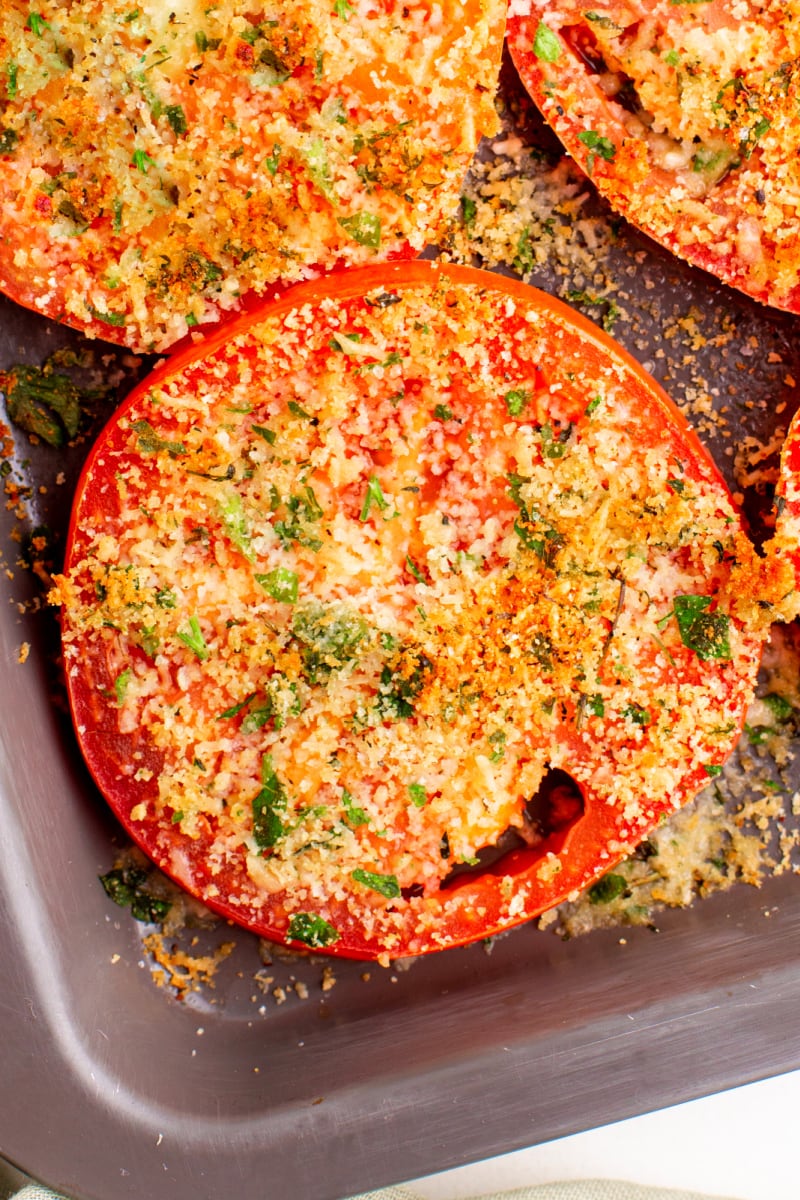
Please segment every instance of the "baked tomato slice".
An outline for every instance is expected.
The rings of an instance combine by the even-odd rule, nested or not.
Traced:
[[[247,294],[265,295],[276,281],[296,281],[321,270],[416,253],[437,237],[456,206],[464,174],[481,136],[497,126],[493,102],[504,32],[504,0],[413,0],[352,6],[347,0],[290,0],[277,6],[234,0],[133,5],[128,0],[45,2],[32,9],[27,0],[6,0],[0,7],[0,289],[23,305],[92,334],[143,351],[163,351],[195,329],[239,311]]]
[[[753,554],[722,480],[680,413],[645,372],[606,336],[560,303],[520,283],[476,270],[421,262],[369,268],[301,286],[157,370],[126,402],[93,448],[77,490],[65,567],[52,597],[62,608],[64,661],[78,739],[93,776],[130,835],[163,870],[213,909],[269,938],[355,957],[408,956],[466,943],[525,921],[593,882],[717,773],[736,740],[754,684],[765,628],[758,602],[739,612],[750,587]]]
[[[781,0],[689,0],[609,0],[597,7],[566,0],[512,0],[507,35],[509,49],[524,85],[563,143],[615,209],[671,251],[766,304],[800,313],[800,218],[796,200],[800,181],[797,60],[800,41],[800,14]]]

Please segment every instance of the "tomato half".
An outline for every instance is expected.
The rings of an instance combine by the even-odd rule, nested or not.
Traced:
[[[346,0],[293,0],[269,10],[240,0],[135,6],[125,1],[27,4],[27,0],[9,0],[0,7],[0,40],[4,64],[0,88],[0,288],[18,303],[96,336],[142,351],[164,351],[190,332],[239,312],[248,292],[264,296],[277,281],[296,281],[328,268],[415,254],[436,239],[457,203],[463,176],[482,134],[496,128],[494,101],[506,10],[502,0],[351,4]]]
[[[62,605],[64,659],[77,736],[92,774],[125,828],[160,867],[213,909],[269,938],[358,958],[418,954],[473,941],[527,920],[590,884],[719,771],[738,736],[753,687],[766,626],[758,603],[743,620],[738,599],[752,591],[753,554],[721,478],[679,411],[633,359],[568,307],[520,283],[471,269],[421,262],[369,268],[302,285],[158,369],[126,402],[94,446],[77,490],[65,567],[52,599]]]
[[[677,0],[613,0],[592,11],[572,0],[528,0],[511,6],[507,36],[509,48],[524,85],[573,158],[586,170],[599,190],[618,211],[669,250],[764,303],[800,313],[800,224],[795,196],[800,182],[800,165],[797,158],[800,15],[782,0],[744,4],[727,0],[682,3]]]

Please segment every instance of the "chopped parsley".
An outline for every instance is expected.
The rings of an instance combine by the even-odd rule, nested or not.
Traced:
[[[0,389],[5,395],[8,416],[16,425],[50,445],[57,447],[78,434],[82,411],[82,402],[95,393],[82,392],[72,381],[69,376],[52,371],[46,363],[42,368],[23,365],[14,366],[7,372],[0,372]]]
[[[364,618],[344,605],[325,605],[314,603],[295,612],[292,621],[292,634],[299,643],[306,676],[311,684],[322,682],[334,671],[340,670],[359,656],[361,646],[368,634],[368,627]]]
[[[274,600],[282,603],[295,604],[298,598],[298,577],[295,572],[283,567],[278,567],[267,573],[254,575],[257,581]]]
[[[136,920],[148,923],[161,923],[169,912],[171,905],[169,901],[156,896],[146,886],[148,879],[148,872],[138,867],[130,865],[114,869],[99,877],[101,883],[107,895],[120,907],[130,907],[131,913]]]
[[[408,785],[408,791],[409,797],[413,805],[417,807],[424,807],[428,799],[425,787],[419,783],[415,782]]]
[[[599,157],[605,161],[611,161],[615,158],[616,150],[614,143],[594,130],[585,130],[578,135],[578,140],[588,147],[589,151],[586,162],[587,173],[591,175],[595,160]]]
[[[554,63],[560,58],[562,51],[560,39],[544,22],[540,21],[536,30],[533,43],[533,53],[541,62]]]
[[[17,132],[10,128],[2,128],[0,131],[0,155],[7,155],[13,153],[19,141],[19,136]]]
[[[366,491],[360,514],[359,520],[364,522],[368,519],[373,503],[380,511],[384,511],[389,507],[389,503],[386,499],[382,490],[379,480],[373,475],[368,478]]]
[[[164,112],[169,124],[176,136],[183,136],[187,131],[187,122],[184,110],[181,105],[166,105]]]
[[[505,405],[510,416],[520,416],[524,411],[532,399],[532,394],[528,389],[520,388],[507,391],[503,397]]]
[[[137,447],[141,453],[156,453],[164,450],[172,457],[178,457],[186,454],[186,448],[183,442],[169,440],[161,438],[147,420],[142,419],[131,422],[131,427],[137,435]]]
[[[341,802],[344,811],[347,824],[354,828],[362,825],[369,824],[370,818],[367,812],[356,804],[352,795],[347,789],[343,789],[342,793]]]
[[[130,668],[126,668],[114,679],[114,691],[116,698],[117,704],[120,708],[124,703],[129,684],[132,678],[132,672]]]
[[[379,874],[360,868],[356,868],[351,873],[351,878],[355,881],[389,899],[400,898],[401,890],[397,877],[393,874]]]
[[[287,830],[283,820],[288,808],[288,798],[285,788],[275,772],[271,755],[263,755],[261,765],[261,789],[252,802],[253,820],[253,837],[260,849],[270,849],[284,836]]]
[[[378,690],[377,710],[383,720],[409,719],[414,714],[414,702],[422,690],[433,668],[433,664],[428,657],[419,651],[402,650],[392,662],[385,665],[381,673]]]
[[[379,249],[381,244],[381,220],[378,215],[367,212],[361,212],[349,217],[340,218],[339,224],[353,239],[357,243],[372,249]]]
[[[627,888],[627,881],[624,876],[616,873],[608,873],[588,889],[588,897],[591,904],[607,904],[623,895]]]
[[[324,948],[333,944],[339,940],[340,935],[333,925],[317,914],[306,912],[296,912],[290,918],[287,933],[287,937],[291,940],[298,941],[312,948]]]
[[[208,658],[209,652],[199,624],[198,618],[193,614],[189,619],[188,626],[178,630],[176,636],[199,660],[203,661]]]
[[[732,656],[729,638],[730,617],[717,611],[710,611],[712,601],[710,596],[686,594],[675,596],[673,609],[682,642],[686,647],[695,652],[700,659],[708,661],[713,659],[730,660]]]

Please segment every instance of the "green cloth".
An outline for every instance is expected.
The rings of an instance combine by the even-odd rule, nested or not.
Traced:
[[[706,1194],[639,1185],[618,1180],[587,1180],[583,1181],[555,1182],[474,1197],[473,1200],[735,1200],[730,1197],[711,1197]],[[413,1187],[397,1186],[363,1194],[350,1200],[423,1200]],[[35,1196],[24,1200],[39,1200]]]

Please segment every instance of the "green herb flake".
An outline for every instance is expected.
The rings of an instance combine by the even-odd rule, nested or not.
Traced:
[[[331,195],[333,183],[325,144],[321,136],[313,136],[307,146],[303,148],[302,153],[309,174],[313,182],[322,193],[327,197]]]
[[[424,785],[415,782],[408,785],[408,791],[409,797],[413,805],[419,808],[424,807],[428,799],[426,790]]]
[[[18,89],[18,65],[14,60],[9,60],[6,64],[5,70],[6,78],[6,94],[8,99],[15,99]]]
[[[584,410],[584,416],[591,416],[599,407],[603,402],[604,398],[602,395],[598,394],[587,404]]]
[[[490,756],[490,762],[496,763],[502,760],[505,754],[505,746],[507,739],[507,733],[503,730],[497,730],[489,735],[488,740],[489,744],[494,748]]]
[[[258,693],[252,692],[240,702],[228,708],[217,716],[217,720],[229,719],[237,715],[245,709]]]
[[[619,31],[622,28],[608,16],[592,11],[588,11],[583,14],[586,20],[591,22],[600,28]]]
[[[313,684],[325,681],[333,671],[341,670],[344,666],[357,658],[362,643],[368,634],[368,626],[363,618],[343,605],[326,606],[317,603],[298,609],[292,619],[292,634],[300,643],[305,672],[309,682]]]
[[[377,708],[382,720],[407,720],[414,715],[414,704],[432,671],[433,665],[426,655],[418,651],[402,650],[396,658],[397,667],[387,662],[381,673],[378,692]],[[420,609],[421,615],[425,618],[424,612]]]
[[[254,557],[247,518],[244,511],[242,500],[238,492],[233,492],[218,501],[217,508],[223,528],[228,538],[248,560],[252,561]]]
[[[380,483],[377,477],[373,475],[368,478],[366,491],[359,518],[363,522],[367,521],[373,504],[377,506],[380,511],[384,511],[390,506],[384,495]]]
[[[627,889],[627,882],[624,876],[616,873],[608,873],[588,889],[587,894],[591,904],[607,904],[623,895]]]
[[[135,919],[143,922],[161,924],[171,908],[170,902],[156,896],[145,887],[148,877],[147,872],[135,866],[123,866],[98,877],[108,897],[120,907],[129,907]]]
[[[389,899],[394,899],[400,897],[401,893],[400,885],[395,875],[378,874],[361,868],[357,868],[351,872],[351,878],[355,881]]]
[[[49,23],[37,12],[31,10],[26,22],[25,28],[32,32],[37,38],[41,38],[45,30],[50,28]]]
[[[634,724],[642,727],[646,727],[651,723],[652,719],[650,712],[645,708],[635,703],[631,703],[622,710],[622,716],[630,721]]]
[[[792,715],[794,710],[790,702],[783,696],[777,693],[768,693],[763,698],[763,702],[770,711],[773,716],[781,723],[787,721]]]
[[[428,582],[420,569],[411,558],[407,553],[405,563],[407,569],[414,578],[420,583],[428,586]]]
[[[129,684],[132,678],[132,672],[130,668],[126,668],[114,679],[114,690],[118,707],[122,707],[124,703]]]
[[[510,416],[520,416],[531,401],[533,397],[531,392],[527,389],[522,388],[518,388],[507,391],[503,397],[505,405]]]
[[[682,643],[702,660],[730,660],[732,656],[729,640],[729,631],[730,621],[728,615],[715,611],[710,611],[711,597],[702,595],[687,594],[675,596],[673,609]]]
[[[356,804],[352,795],[347,789],[343,789],[342,794],[341,801],[347,823],[353,828],[370,823],[370,818],[367,812],[362,808]]]
[[[43,368],[19,365],[0,373],[0,390],[5,396],[8,415],[12,422],[52,446],[57,447],[78,434],[83,402],[91,394],[82,392],[67,375],[51,371],[46,364]]]
[[[477,217],[477,204],[475,200],[469,197],[462,195],[460,198],[460,211],[461,221],[468,233],[471,232]]]
[[[288,809],[288,798],[285,788],[275,772],[271,755],[263,755],[261,766],[261,789],[252,802],[253,820],[253,837],[260,849],[271,849],[287,832],[283,819]]]
[[[216,37],[212,38],[207,35],[204,31],[200,30],[195,32],[195,44],[198,50],[201,54],[205,53],[209,50],[213,50],[218,49],[221,44],[221,39]]]
[[[176,636],[199,660],[203,661],[207,659],[209,654],[208,648],[202,633],[197,616],[191,615],[187,626],[176,631]]]
[[[533,43],[533,53],[541,62],[554,63],[561,57],[562,49],[560,39],[544,22],[540,21],[536,30]]]
[[[434,408],[434,417],[443,421],[449,421],[453,419],[453,411],[448,405],[442,404],[437,404]]]
[[[107,310],[103,311],[89,305],[88,307],[92,317],[103,324],[118,328],[125,327],[127,319],[125,314]]]
[[[161,438],[147,420],[141,419],[132,422],[131,427],[137,436],[137,447],[141,453],[157,453],[163,451],[167,453],[172,457],[179,457],[187,453],[184,443]]]
[[[184,110],[181,105],[166,105],[164,112],[169,124],[176,136],[183,136],[187,131],[187,122]]]
[[[539,433],[541,440],[543,458],[551,459],[561,459],[564,455],[574,427],[571,423],[556,433],[548,421],[540,428]]]
[[[355,10],[348,0],[335,0],[333,8],[334,15],[347,22]]]
[[[298,597],[298,577],[295,572],[283,567],[278,567],[267,573],[255,575],[256,580],[267,592],[273,599],[281,603],[296,604]]]
[[[300,419],[312,421],[314,419],[311,414],[296,401],[290,398],[287,403],[287,407],[290,413]]]
[[[150,166],[157,166],[156,162],[144,150],[137,148],[134,152],[131,161],[132,165],[143,174],[147,174]]]
[[[273,176],[276,174],[279,166],[282,150],[281,144],[276,142],[273,146],[271,153],[263,160],[263,164],[268,173]]]
[[[711,778],[715,778],[721,775],[723,769],[722,765],[716,764],[703,764],[703,768],[706,774]]]
[[[341,218],[338,223],[353,239],[358,244],[376,250],[380,248],[382,232],[380,216],[367,212],[361,212],[352,216]]]
[[[585,130],[578,135],[578,140],[588,147],[589,151],[586,162],[586,170],[591,176],[594,163],[598,157],[606,161],[613,161],[616,153],[616,147],[607,137],[600,135],[596,130]]]
[[[288,939],[300,942],[312,948],[324,948],[333,944],[339,940],[340,935],[333,925],[317,914],[306,912],[296,912],[290,918],[287,933]]]

